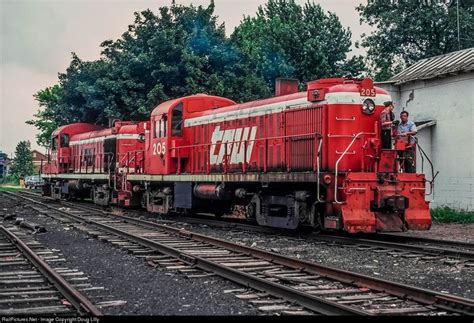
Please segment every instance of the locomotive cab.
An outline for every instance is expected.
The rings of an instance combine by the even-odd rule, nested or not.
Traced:
[[[158,174],[162,175],[173,174],[179,174],[185,172],[189,166],[189,156],[190,152],[189,147],[192,136],[191,132],[186,126],[186,120],[195,116],[200,116],[207,111],[211,111],[223,107],[235,104],[235,102],[231,100],[215,96],[211,96],[203,94],[199,94],[165,102],[156,107],[151,114],[151,127],[147,146],[148,158],[146,166],[147,171],[151,174]]]

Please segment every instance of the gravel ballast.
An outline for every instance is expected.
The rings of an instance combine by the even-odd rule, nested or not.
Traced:
[[[387,254],[342,247],[341,245],[320,244],[310,238],[284,236],[273,234],[218,228],[206,225],[182,223],[164,224],[215,237],[220,239],[263,249],[286,255],[341,269],[352,271],[387,280],[433,290],[443,293],[448,293],[469,298],[474,298],[474,291],[472,283],[474,279],[474,268],[465,266],[461,263],[453,265],[448,265],[442,260],[425,261],[418,258],[406,258],[399,256],[392,256]]]
[[[237,298],[231,293],[223,293],[224,290],[238,289],[243,287],[216,277],[210,277],[190,279],[175,271],[169,271],[159,267],[154,268],[146,264],[144,260],[129,254],[125,251],[94,239],[82,232],[72,229],[61,223],[20,204],[4,197],[0,193],[0,215],[11,214],[44,226],[47,232],[36,235],[36,239],[44,245],[50,248],[60,250],[66,260],[65,266],[78,268],[89,276],[91,284],[105,287],[113,299],[127,301],[124,305],[100,308],[105,315],[254,315],[261,314],[250,304]]]
[[[56,224],[48,218],[39,217],[29,209],[32,216],[32,221],[38,222],[42,218],[50,232],[39,236],[44,240],[62,250],[67,259],[77,266],[87,260],[84,271],[94,278],[98,277],[100,284],[110,289],[111,293],[128,301],[125,306],[108,308],[109,314],[159,314],[223,315],[242,314],[251,315],[259,313],[255,308],[229,294],[221,293],[225,289],[240,288],[237,285],[215,278],[189,280],[177,273],[152,269],[141,260],[101,242],[91,239],[85,234],[75,230],[69,230],[63,225]],[[293,236],[263,233],[179,222],[172,224],[167,220],[159,223],[219,238],[225,240],[263,249],[333,267],[353,271],[370,276],[469,298],[474,298],[472,283],[474,276],[474,268],[465,266],[461,263],[453,265],[447,265],[441,260],[426,261],[419,258],[407,258],[352,248],[345,248],[338,245],[322,244],[305,236]],[[442,228],[437,228],[436,233],[443,232]],[[131,211],[124,214],[142,213]]]

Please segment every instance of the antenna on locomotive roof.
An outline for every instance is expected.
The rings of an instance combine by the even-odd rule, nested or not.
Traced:
[[[352,73],[350,72],[345,72],[347,73],[343,74],[343,78],[350,79],[354,78],[353,77]]]
[[[109,128],[110,128],[114,126],[116,122],[121,121],[120,119],[116,118],[109,118]]]

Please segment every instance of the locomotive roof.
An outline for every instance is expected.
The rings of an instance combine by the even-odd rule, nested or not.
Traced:
[[[169,109],[180,102],[184,102],[189,101],[200,98],[204,100],[208,100],[212,102],[216,102],[221,103],[218,105],[232,105],[236,104],[236,102],[227,98],[216,96],[204,94],[198,94],[175,99],[164,102],[155,107],[150,116],[160,115],[169,111]]]
[[[131,124],[117,125],[111,128],[106,128],[77,134],[73,136],[72,140],[81,140],[99,137],[103,137],[118,134],[138,134],[138,129],[143,122],[141,123],[135,123]]]
[[[201,113],[202,116],[227,112],[237,110],[250,109],[277,103],[281,103],[307,98],[307,91],[301,91],[301,92],[261,99],[222,107],[217,110],[206,110]],[[348,79],[342,78],[329,78],[310,82],[309,83],[315,82],[317,84],[317,88],[324,89],[329,93],[340,92],[359,92],[359,88],[360,80],[349,80],[354,82],[350,83],[347,83]],[[380,94],[384,94],[388,95],[388,92],[382,88],[376,87],[377,93]]]
[[[72,133],[70,134],[73,134],[84,131],[85,127],[87,132],[88,131],[95,129],[99,129],[103,128],[102,126],[90,124],[88,123],[73,123],[71,124],[64,125],[59,127],[54,130],[51,136],[55,136],[62,132],[67,131]]]

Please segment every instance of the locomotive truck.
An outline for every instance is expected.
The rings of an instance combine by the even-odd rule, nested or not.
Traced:
[[[82,122],[62,126],[52,133],[50,159],[44,170],[44,194],[59,198],[90,198],[98,205],[142,206],[150,212],[161,214],[178,213],[212,213],[219,216],[229,212],[234,205],[241,205],[247,217],[264,226],[293,229],[301,225],[309,225],[324,230],[343,230],[350,233],[390,231],[427,230],[431,227],[429,204],[425,198],[427,182],[423,173],[407,173],[403,168],[403,152],[407,146],[398,141],[394,149],[381,149],[379,116],[384,107],[383,102],[392,100],[386,91],[374,85],[371,79],[329,78],[308,82],[306,91],[298,92],[298,82],[287,79],[277,79],[275,97],[238,104],[227,98],[203,94],[182,97],[159,104],[152,112],[149,120],[140,122],[118,121],[110,129]]]

